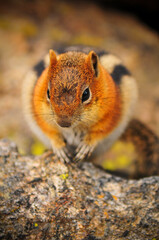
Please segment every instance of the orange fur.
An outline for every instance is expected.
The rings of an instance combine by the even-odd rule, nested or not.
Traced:
[[[80,96],[83,85],[86,86],[88,83],[92,92],[92,99],[91,103],[85,106],[83,111],[89,112],[90,108],[93,114],[94,111],[95,118],[92,125],[88,126],[88,132],[85,137],[86,143],[90,145],[93,144],[107,135],[117,126],[120,119],[121,113],[121,100],[119,90],[111,77],[104,68],[99,63],[99,76],[94,79],[93,72],[90,61],[91,57],[91,53],[87,56],[84,54],[79,53],[70,55],[64,54],[59,58],[58,62],[54,60],[53,55],[49,68],[46,68],[38,80],[35,87],[33,97],[33,109],[36,120],[39,125],[49,138],[54,139],[59,143],[55,145],[61,146],[64,145],[60,139],[60,133],[55,123],[48,123],[47,118],[44,114],[47,108],[50,108],[48,103],[46,99],[46,95],[48,84],[48,82],[51,78],[51,94],[52,96],[51,101],[52,107],[55,112],[55,119],[62,118],[60,117],[66,118],[73,122],[77,118],[80,113],[80,108],[79,106],[81,101]],[[74,98],[69,100],[60,92],[60,86],[62,90],[66,84],[67,89],[70,89],[71,93],[75,92]],[[70,79],[61,79],[61,73],[64,78],[64,74],[69,75]],[[66,63],[72,65],[72,69],[66,68],[65,65]],[[98,107],[95,106],[98,100]],[[57,102],[57,98],[60,98],[59,102]],[[72,83],[72,77],[75,80]]]
[[[98,140],[103,139],[106,135],[110,134],[113,129],[118,125],[122,112],[121,101],[121,97],[118,89],[110,75],[107,72],[101,65],[100,68],[100,74],[98,80],[94,83],[92,85],[92,95],[99,99],[99,108],[96,121],[94,125],[91,128],[89,132],[89,136],[87,140],[88,143],[91,144]]]
[[[51,143],[53,150],[62,161],[68,161],[70,148],[74,149],[73,155],[76,160],[81,160],[86,157],[88,157],[99,143],[106,140],[106,148],[107,150],[122,133],[126,127],[130,117],[135,101],[131,101],[132,97],[131,90],[133,86],[136,93],[136,87],[135,82],[132,78],[124,79],[117,85],[111,75],[106,66],[100,60],[94,51],[90,51],[88,54],[81,52],[72,51],[61,54],[57,56],[53,50],[50,50],[50,62],[48,67],[41,73],[40,77],[36,79],[34,70],[29,81],[30,87],[24,95],[25,102],[30,106],[30,112],[25,108],[29,115],[28,120],[33,131],[47,144]],[[89,89],[89,96],[87,100],[83,100],[83,95],[86,89]],[[128,94],[123,93],[127,89]],[[32,97],[27,98],[27,94]],[[30,81],[34,80],[34,84]]]
[[[47,122],[48,117],[46,112],[46,116],[44,115],[45,110],[48,106],[47,100],[46,99],[46,95],[48,84],[47,76],[48,72],[48,68],[46,68],[43,72],[41,76],[39,78],[34,89],[33,97],[32,100],[32,104],[34,115],[35,118],[38,124],[46,135],[51,139],[53,140],[53,138],[56,145],[56,147],[61,147],[65,145],[63,141],[60,136],[60,134],[56,126]]]

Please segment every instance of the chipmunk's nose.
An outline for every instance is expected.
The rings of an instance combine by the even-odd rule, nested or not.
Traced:
[[[57,120],[57,124],[61,127],[70,127],[71,125],[71,120],[68,118],[63,116],[63,117],[58,118]]]

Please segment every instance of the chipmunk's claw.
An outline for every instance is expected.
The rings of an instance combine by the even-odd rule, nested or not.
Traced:
[[[76,150],[76,154],[74,160],[75,161],[77,162],[83,160],[84,158],[88,158],[90,156],[94,149],[94,146],[90,146],[82,142],[81,144],[80,142],[80,144]]]
[[[72,157],[67,148],[65,147],[58,149],[57,148],[53,148],[53,152],[54,152],[57,158],[58,159],[64,163],[69,163],[70,162]]]

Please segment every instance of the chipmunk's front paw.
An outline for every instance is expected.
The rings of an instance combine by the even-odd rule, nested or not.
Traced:
[[[64,163],[66,163],[70,162],[70,161],[72,157],[67,148],[68,147],[63,147],[59,149],[55,148],[53,148],[53,151],[58,159]]]
[[[90,156],[93,151],[95,146],[91,146],[86,144],[83,142],[81,142],[76,150],[76,154],[74,160],[77,162],[83,160],[84,158],[88,158]]]

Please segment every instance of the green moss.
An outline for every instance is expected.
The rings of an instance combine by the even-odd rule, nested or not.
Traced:
[[[86,34],[81,34],[77,36],[76,36],[72,39],[71,44],[81,44],[93,46],[101,46],[103,42],[103,38],[99,37]]]
[[[60,2],[56,5],[57,10],[56,8],[57,12],[58,12],[63,15],[67,16],[68,14],[68,16],[74,12],[74,8],[70,5],[69,4],[64,2],[65,1],[60,1],[62,2],[58,1]]]
[[[125,148],[128,152],[132,153],[134,150],[134,148],[132,144],[130,143],[124,143],[119,141],[113,145],[112,150],[117,153],[125,151]]]
[[[11,23],[8,19],[2,18],[0,18],[0,28],[4,30],[7,30],[11,28]]]
[[[38,223],[34,223],[34,226],[37,227],[38,227]]]
[[[38,32],[38,27],[37,29],[36,23],[35,25],[32,21],[24,20],[24,19],[22,20],[17,18],[17,19],[12,18],[14,19],[7,18],[7,19],[3,17],[1,18],[0,19],[0,28],[6,30],[11,30],[13,32],[19,32],[25,37],[32,37],[36,36]]]
[[[61,174],[60,177],[64,180],[66,180],[68,177],[69,176],[67,172],[66,174]]]
[[[20,32],[26,37],[33,37],[37,35],[38,31],[37,26],[34,24],[30,22],[29,22],[22,24],[20,27]]]
[[[45,153],[43,152],[47,149],[46,148],[41,142],[37,141],[35,141],[31,148],[31,153],[34,155],[41,155],[43,153]]]
[[[115,162],[110,159],[107,159],[107,160],[103,162],[102,167],[105,169],[111,170],[115,170],[117,168],[116,163],[113,163]]]
[[[132,144],[127,143],[123,143],[119,141],[116,143],[115,143],[111,149],[109,155],[108,153],[108,158],[102,163],[103,168],[111,170],[120,169],[126,168],[129,167],[132,161],[132,157],[134,153],[134,148]]]
[[[124,167],[128,166],[130,163],[131,162],[129,157],[125,155],[122,155],[118,157],[117,160],[117,165],[121,167],[121,168]]]
[[[54,27],[50,32],[50,35],[51,39],[58,41],[63,41],[63,39],[67,39],[68,37],[68,33],[63,29]]]

